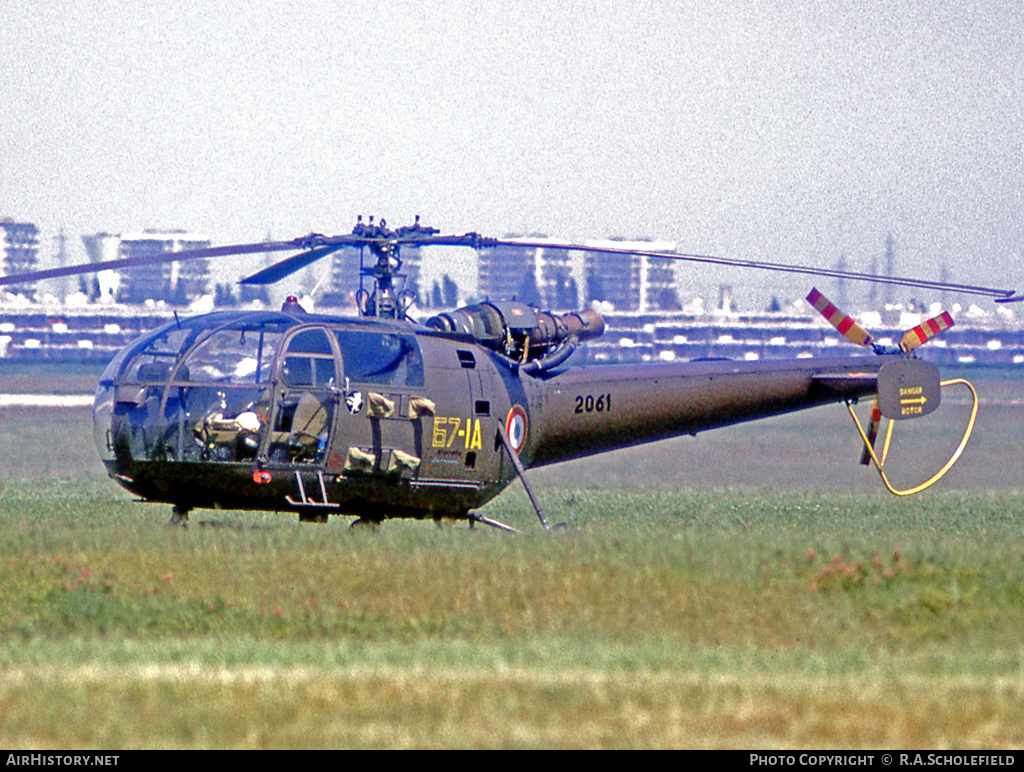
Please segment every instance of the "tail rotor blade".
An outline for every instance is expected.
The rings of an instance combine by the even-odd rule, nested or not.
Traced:
[[[905,352],[912,351],[927,341],[954,325],[954,320],[948,312],[944,312],[939,315],[921,324],[904,334],[900,343],[900,349]]]
[[[821,293],[814,287],[806,299],[840,334],[850,342],[860,346],[870,346],[873,340],[872,336],[859,325],[849,316],[835,306]]]

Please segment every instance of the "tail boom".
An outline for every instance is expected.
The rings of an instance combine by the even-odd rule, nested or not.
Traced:
[[[800,410],[824,404],[854,400],[876,393],[878,369],[892,357],[880,356],[851,356],[838,358],[756,362],[715,361],[645,365],[642,370],[626,365],[574,368],[548,378],[542,384],[542,420],[534,423],[544,427],[541,435],[535,438],[526,460],[534,467],[620,448]]]

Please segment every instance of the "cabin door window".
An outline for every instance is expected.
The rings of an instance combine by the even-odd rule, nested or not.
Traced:
[[[343,406],[339,408],[340,436],[328,464],[329,470],[352,476],[368,474],[384,475],[395,481],[417,476],[423,452],[424,425],[429,428],[433,407],[424,390],[424,366],[419,344],[415,336],[409,333],[354,329],[336,329],[333,333],[340,350],[344,369],[343,388]]]
[[[289,340],[280,358],[279,385],[267,450],[267,459],[271,463],[323,464],[329,451],[330,439],[338,393],[336,387],[338,380],[335,355],[326,331],[320,328],[311,328],[300,331]]]

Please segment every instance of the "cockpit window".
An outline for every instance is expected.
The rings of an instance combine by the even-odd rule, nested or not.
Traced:
[[[177,327],[169,326],[146,342],[142,349],[138,351],[127,367],[123,377],[125,381],[156,382],[166,382],[181,352],[185,350],[196,337],[198,331],[190,327]]]
[[[335,366],[333,350],[325,331],[319,327],[298,332],[288,343],[282,366],[282,378],[289,387],[323,387],[333,385],[335,377]]]
[[[335,330],[341,348],[346,377],[355,382],[395,385],[421,386],[425,383],[422,356],[415,336],[407,334],[388,333],[354,330]]]
[[[178,355],[191,341],[195,337],[197,330],[187,327],[171,327],[149,341],[142,353],[162,355]]]
[[[269,380],[275,347],[280,337],[280,333],[262,330],[242,329],[225,329],[213,333],[190,354],[175,376],[175,380],[205,383],[210,382],[236,384],[246,384],[261,383]]]
[[[307,353],[334,356],[329,341],[323,329],[317,328],[301,331],[293,337],[288,346],[288,353]]]

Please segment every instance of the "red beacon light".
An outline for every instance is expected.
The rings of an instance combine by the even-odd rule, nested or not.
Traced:
[[[282,306],[282,312],[291,313],[306,313],[306,311],[299,302],[297,296],[287,296]]]

